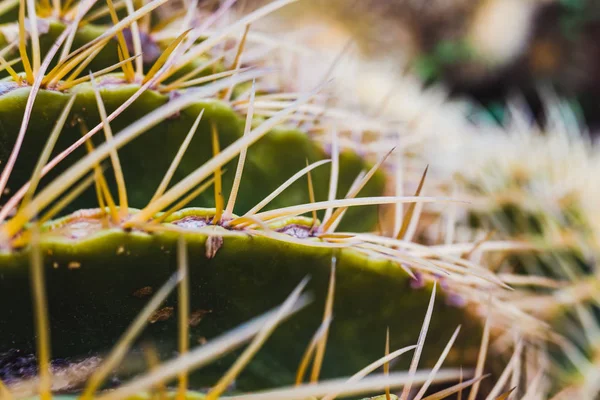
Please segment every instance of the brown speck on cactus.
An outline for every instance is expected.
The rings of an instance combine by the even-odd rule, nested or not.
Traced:
[[[157,322],[165,321],[167,320],[173,315],[174,309],[173,307],[164,307],[156,311],[150,316],[148,322],[152,324],[153,324]]]
[[[152,287],[150,286],[145,286],[133,292],[133,296],[140,298],[143,298],[151,295],[154,291]]]
[[[204,316],[212,312],[212,310],[196,310],[190,313],[189,321],[189,325],[193,327],[195,327],[199,325],[202,320]]]

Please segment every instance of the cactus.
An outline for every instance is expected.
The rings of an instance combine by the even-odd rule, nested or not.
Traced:
[[[427,101],[430,91],[403,96],[391,93],[389,87],[404,87],[405,79],[394,74],[382,75],[381,71],[372,72],[373,80],[352,70],[344,74],[342,94],[350,87],[365,89],[367,111],[373,112],[373,105],[385,104],[385,110],[374,110],[408,124],[409,140],[400,132],[378,137],[360,150],[376,153],[386,149],[384,144],[406,146],[387,160],[387,171],[396,171],[396,193],[413,193],[425,161],[431,165],[428,183],[423,188],[427,194],[454,196],[464,199],[471,206],[440,209],[436,207],[410,209],[415,220],[422,218],[425,226],[405,234],[406,239],[436,245],[442,237],[446,244],[435,246],[436,251],[462,259],[498,272],[503,280],[516,290],[508,294],[491,287],[486,294],[494,308],[512,309],[514,320],[507,331],[504,316],[490,316],[495,341],[493,354],[511,358],[513,366],[497,384],[505,389],[518,386],[511,396],[516,399],[545,398],[596,398],[598,393],[597,267],[596,203],[597,148],[580,128],[581,123],[556,103],[544,115],[551,121],[545,126],[530,126],[531,112],[512,116],[511,125],[503,120],[516,105],[495,115],[456,115],[450,103],[438,108],[430,101],[423,111],[412,105]],[[383,229],[397,238],[402,220],[387,218]],[[374,70],[380,64],[360,61],[364,71]],[[537,377],[529,384],[516,385],[524,375]],[[502,120],[501,126],[490,126],[489,120]],[[543,97],[553,102],[554,97],[544,91]],[[540,349],[539,359],[534,349]]]
[[[459,142],[468,148],[464,153],[471,155],[456,163],[446,158],[437,165],[456,177],[460,187],[453,189],[470,200],[472,206],[457,215],[455,230],[457,240],[481,241],[472,257],[500,272],[507,283],[519,285],[519,289],[505,300],[549,325],[551,334],[541,341],[546,342],[552,362],[553,390],[558,398],[573,395],[583,398],[594,398],[598,395],[597,376],[599,369],[597,362],[598,346],[597,336],[596,295],[599,285],[596,263],[597,255],[596,188],[595,179],[598,169],[597,147],[581,128],[582,124],[565,103],[549,98],[545,112],[548,121],[544,127],[528,124],[526,111],[513,105],[502,125],[478,136],[467,135]]]
[[[173,30],[157,34],[150,14],[166,0],[137,4],[125,0],[125,12],[114,10],[114,3],[26,1],[3,14],[17,29],[16,46],[6,44],[1,61],[7,75],[0,83],[0,125],[3,171],[0,177],[0,191],[7,199],[0,213],[2,303],[7,317],[0,320],[0,360],[27,358],[34,351],[40,367],[12,368],[10,361],[0,368],[9,389],[0,384],[2,395],[47,397],[52,391],[73,390],[90,397],[142,398],[178,377],[178,398],[201,396],[190,392],[215,383],[206,398],[220,397],[234,380],[241,392],[303,381],[295,366],[305,369],[312,358],[311,381],[351,374],[381,356],[387,326],[389,334],[386,347],[401,348],[394,356],[416,348],[411,362],[401,363],[409,372],[369,378],[357,383],[307,385],[271,393],[271,397],[374,393],[392,385],[403,386],[401,398],[407,398],[412,385],[423,384],[415,398],[422,398],[432,382],[447,384],[439,396],[480,385],[485,359],[476,355],[482,333],[483,313],[498,315],[507,327],[516,319],[512,310],[488,309],[486,293],[493,287],[501,297],[509,288],[490,271],[418,244],[373,233],[379,206],[388,204],[448,202],[447,198],[419,196],[385,196],[386,176],[380,169],[387,157],[368,161],[333,134],[331,149],[317,141],[319,130],[336,130],[319,122],[326,110],[313,104],[316,94],[271,93],[260,83],[266,71],[242,68],[241,58],[251,23],[292,0],[276,1],[209,35],[195,19],[193,6],[176,24],[173,41],[153,39],[173,36]],[[146,338],[156,347],[145,354],[163,359],[178,351],[179,358],[111,392],[100,392],[113,369],[118,380],[140,372],[139,358],[124,355]],[[209,51],[246,26],[230,64]],[[59,371],[62,359],[67,375],[83,363],[92,367],[63,386],[49,378],[50,371]],[[226,358],[193,375],[191,371],[255,338],[238,358]],[[275,306],[292,288],[297,287],[278,310],[226,334],[227,330]],[[278,324],[296,308],[304,308],[278,330],[242,374],[238,375]],[[109,17],[114,26],[93,25],[83,19],[90,8]],[[139,58],[141,38],[146,37],[160,50],[158,57]],[[439,369],[444,360],[447,365],[477,367],[461,384],[458,369]],[[301,297],[308,274],[314,302]],[[436,292],[445,300],[435,306],[440,318],[431,319]],[[201,335],[211,337],[206,345],[189,351]],[[388,371],[388,359],[374,363]],[[485,325],[483,351],[491,330]],[[178,283],[178,298],[168,297]],[[468,334],[457,336],[459,323]],[[413,219],[409,210],[403,228]],[[417,372],[418,364],[433,370]],[[154,294],[147,307],[143,298]],[[501,381],[490,393],[503,389]]]
[[[173,175],[173,179],[184,177],[212,157],[211,129],[217,130],[219,145],[225,148],[243,135],[243,122],[225,103],[212,99],[191,103],[178,117],[162,121],[154,126],[152,130],[119,150],[124,179],[128,182],[128,201],[134,206],[141,206],[150,201],[164,174],[201,112],[201,118],[186,151]],[[326,154],[298,130],[277,128],[271,131],[267,137],[248,150],[244,167],[244,180],[240,190],[250,194],[239,198],[235,212],[246,212],[305,165],[306,160],[312,163],[325,159]],[[33,108],[32,117],[36,122],[35,126],[28,129],[22,152],[23,158],[17,163],[8,183],[8,187],[20,187],[25,184],[33,171],[35,158],[42,150],[44,141],[39,139],[46,132],[50,131],[71,96],[75,96],[67,121],[80,121],[63,129],[54,149],[62,153],[72,144],[81,139],[82,127],[95,126],[100,122],[93,87],[86,82],[71,88],[68,95],[42,89],[36,96],[39,106]],[[13,148],[19,129],[19,121],[11,121],[10,115],[21,114],[30,92],[28,88],[16,88],[2,95],[3,140],[5,150]],[[141,88],[135,84],[117,84],[123,80],[120,75],[108,75],[98,79],[95,83],[101,92],[106,113],[110,115]],[[115,132],[125,128],[128,119],[138,119],[168,102],[168,96],[149,89],[128,107],[126,113],[113,120],[110,125]],[[339,164],[341,172],[338,189],[339,196],[347,193],[355,177],[366,165],[356,156],[344,150],[340,155]],[[282,196],[277,197],[270,206],[285,206],[309,200],[304,185],[298,183],[287,189]],[[316,200],[326,199],[329,174],[323,167],[312,172]],[[357,220],[350,229],[369,230],[377,216],[368,212],[364,214],[349,213],[348,220]],[[367,196],[381,193],[383,186],[383,175],[377,171],[375,175],[363,188],[362,194]],[[91,206],[96,200],[96,194],[90,189],[71,204],[69,211]],[[60,163],[53,175],[57,176],[73,163],[72,158],[86,153],[82,150]],[[212,196],[201,195],[191,205],[214,206]],[[223,190],[230,191],[233,184],[234,173],[223,175]],[[234,159],[222,167],[233,172],[238,160]],[[286,158],[286,164],[278,168],[272,168],[280,157]],[[137,148],[147,149],[142,155]],[[111,181],[108,185],[112,188],[117,185]],[[5,154],[2,159],[7,160],[9,155]]]

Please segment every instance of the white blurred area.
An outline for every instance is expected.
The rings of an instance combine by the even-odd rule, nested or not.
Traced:
[[[502,192],[520,172],[537,176],[546,175],[530,188],[532,197],[538,194],[543,207],[552,207],[550,203],[563,196],[557,192],[573,193],[595,173],[597,163],[586,137],[575,117],[570,114],[557,114],[564,105],[551,94],[546,95],[548,111],[554,116],[544,131],[534,123],[525,104],[517,101],[511,104],[506,125],[482,122],[471,117],[479,111],[471,99],[450,98],[446,88],[438,84],[426,88],[409,66],[418,49],[418,41],[411,30],[400,24],[393,26],[388,19],[383,19],[380,26],[369,34],[369,40],[377,40],[377,35],[386,34],[384,43],[365,43],[359,36],[365,27],[349,24],[348,10],[338,18],[334,18],[335,0],[326,5],[316,0],[301,0],[253,26],[252,30],[263,37],[265,46],[256,47],[255,60],[263,60],[266,65],[278,65],[278,69],[271,78],[273,86],[291,92],[307,92],[327,81],[326,91],[332,96],[323,98],[318,103],[326,109],[342,109],[353,114],[345,118],[331,118],[328,122],[339,132],[349,132],[348,146],[362,143],[355,149],[377,160],[395,146],[395,154],[388,159],[387,167],[392,173],[390,188],[397,193],[412,194],[425,166],[429,165],[430,173],[425,191],[462,196],[457,177],[463,182],[475,182],[491,193]],[[468,79],[485,80],[498,69],[518,59],[527,49],[537,8],[549,2],[534,0],[485,0],[465,16],[465,35],[478,57],[463,68]],[[587,203],[597,200],[599,191],[590,189]],[[371,142],[365,132],[378,130],[377,139]],[[448,212],[443,205],[436,212]],[[455,239],[460,239],[460,231],[456,230]],[[374,16],[365,15],[367,22]]]
[[[440,84],[425,87],[410,65],[422,44],[408,17],[398,18],[404,8],[419,16],[421,12],[435,20],[436,12],[456,18],[459,22],[440,28],[466,39],[477,56],[461,65],[460,78],[475,82],[487,79],[505,66],[515,61],[529,48],[535,10],[555,0],[431,0],[426,10],[419,8],[421,3],[407,1],[301,0],[287,5],[250,26],[241,65],[265,69],[265,74],[257,83],[257,89],[266,94],[254,112],[266,116],[291,104],[295,95],[319,89],[319,96],[298,111],[307,118],[293,121],[331,149],[334,133],[341,147],[350,147],[372,161],[379,160],[391,150],[395,149],[384,165],[390,176],[389,194],[412,195],[427,165],[429,172],[423,193],[445,193],[451,196],[464,196],[456,177],[499,192],[520,169],[533,174],[554,170],[532,192],[552,201],[557,198],[549,194],[565,189],[565,185],[582,185],[582,181],[568,172],[572,157],[582,158],[571,171],[587,178],[595,173],[597,162],[591,160],[586,139],[575,119],[562,116],[544,129],[537,127],[524,103],[511,103],[507,123],[503,126],[480,119],[481,111],[473,99],[450,97],[448,89]],[[215,32],[270,1],[240,1],[207,32]],[[232,63],[244,29],[230,36],[228,45],[212,50],[216,54],[224,54],[227,64]],[[549,109],[558,109],[563,106],[552,95],[546,96]],[[428,212],[448,213],[446,205],[428,205]],[[590,190],[590,204],[597,200],[596,190]],[[393,5],[394,12],[384,12]]]

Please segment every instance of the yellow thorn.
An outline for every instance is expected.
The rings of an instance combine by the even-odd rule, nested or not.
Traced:
[[[324,333],[316,348],[310,380],[313,383],[318,382],[319,377],[325,352],[328,335],[328,329],[326,328]],[[337,258],[334,256],[331,261],[331,268],[329,285],[323,318],[323,322],[332,318],[333,306],[335,287],[335,277]]]
[[[30,25],[31,33],[32,50],[33,66],[33,76],[35,77],[39,72],[40,67],[41,63],[41,54],[39,40],[39,36],[37,24],[37,20],[36,9],[34,0],[27,0],[27,8]]]
[[[286,5],[298,0],[275,0],[262,7],[261,7],[233,23],[228,25],[225,29],[220,30],[217,34],[211,35],[205,40],[193,46],[184,54],[178,60],[177,64],[171,67],[170,72],[172,73],[179,69],[200,55],[205,53],[218,44],[231,33],[247,25],[252,23]],[[199,36],[195,36],[194,39],[198,39]]]
[[[373,362],[351,376],[345,383],[350,384],[357,382],[361,380],[373,372],[377,369],[385,364],[410,351],[416,348],[416,344],[411,346],[407,346],[397,350]],[[332,400],[336,399],[339,393],[331,393],[321,399],[324,400]],[[382,376],[386,377],[386,373]]]
[[[87,50],[76,55],[71,58],[66,58],[58,63],[42,80],[43,84],[47,84],[50,86],[57,84],[60,80],[77,66],[77,68],[73,75],[77,73],[76,77],[86,67],[108,42],[108,40],[102,41],[91,47]]]
[[[25,0],[20,0],[19,11],[19,51],[25,72],[27,82],[31,85],[34,81],[34,76],[26,49],[26,39],[27,33],[26,33],[24,21],[25,21]]]
[[[152,15],[148,14],[142,17],[141,17],[138,23],[139,27],[142,32],[150,33],[152,29]],[[135,5],[138,9],[142,7],[143,7],[144,3],[145,0],[135,0]]]
[[[488,310],[487,316],[482,337],[479,353],[474,377],[478,378],[482,376],[488,349],[489,344],[490,330],[490,318],[491,310]],[[469,394],[468,400],[475,400],[478,392],[479,386],[479,382],[475,382]],[[490,301],[491,304],[491,298]]]
[[[100,209],[104,214],[106,210],[106,204],[104,201],[103,191],[101,186],[97,178],[94,179],[96,195],[99,209]],[[96,171],[95,174],[96,176]]]
[[[110,210],[111,218],[114,224],[119,224],[120,220],[119,215],[119,211],[113,198],[104,175],[102,172],[97,178],[97,180],[104,198],[106,201]]]
[[[121,218],[124,218],[128,213],[128,201],[125,181],[117,150],[113,149],[110,153],[111,162],[114,170],[115,178],[118,189],[120,213]],[[97,103],[98,110],[102,121],[107,143],[111,143],[113,140],[112,130],[109,123],[105,107],[99,91],[95,85],[92,76],[91,78],[92,88],[93,88]]]
[[[152,32],[159,32],[163,31],[171,24],[181,19],[188,14],[189,10],[182,9],[180,10],[175,10],[166,17],[161,19],[155,23],[152,27]]]
[[[49,0],[39,0],[39,7],[42,9],[51,9],[52,6],[51,5]]]
[[[107,157],[113,149],[120,147],[137,137],[150,127],[154,126],[167,116],[192,104],[197,99],[198,93],[184,95],[160,107],[140,120],[121,131],[112,144],[105,143],[97,149],[94,153],[83,158],[47,186],[34,200],[22,217],[29,218],[38,209],[46,206],[83,175],[93,168],[93,165]],[[300,98],[294,103],[263,122],[246,136],[237,140],[221,152],[217,158],[213,158],[176,184],[162,196],[129,218],[123,227],[131,227],[137,224],[144,224],[154,217],[157,213],[168,207],[195,186],[213,174],[216,167],[222,166],[239,154],[242,148],[250,146],[270,131],[275,126],[284,120],[302,104],[312,97],[317,92],[313,92]],[[15,234],[14,229],[20,229],[11,220],[0,227],[0,238],[10,238]],[[224,83],[217,83],[206,86],[205,91],[219,90],[224,87]]]
[[[240,184],[248,148],[244,148],[240,153],[236,170],[236,172],[225,212],[225,218],[228,219],[232,216]],[[249,103],[245,123],[244,131],[243,135],[245,136],[250,132],[254,109],[255,92],[256,88],[255,84],[256,80],[253,80]]]
[[[397,151],[394,162],[394,191],[396,196],[400,196],[404,195],[404,183],[405,179],[404,174],[405,164],[403,151]],[[394,220],[392,229],[391,234],[392,237],[396,237],[401,228],[403,217],[404,210],[403,205],[399,203],[394,206]]]
[[[339,174],[339,146],[338,133],[337,129],[332,129],[331,152],[331,158],[332,166],[331,164],[328,196],[327,200],[331,201],[336,199],[338,186]],[[333,212],[333,208],[327,208],[323,217],[323,221],[329,220]]]
[[[439,358],[434,367],[431,371],[429,376],[425,383],[422,385],[418,393],[413,399],[416,400],[421,400],[425,394],[429,387],[429,386],[433,381],[451,349],[461,328],[460,324],[453,334],[451,338],[447,344]],[[462,368],[461,370],[461,377],[462,375]]]
[[[189,145],[196,132],[203,115],[204,108],[198,115],[176,154],[155,193],[150,201],[150,203],[164,194],[164,192],[167,188]]]
[[[164,93],[179,89],[183,89],[192,86],[198,86],[205,83],[217,80],[218,79],[236,75],[243,71],[247,71],[253,68],[250,67],[246,68],[233,71],[230,70],[217,73],[190,80],[176,84],[172,83],[160,88],[160,91]],[[162,75],[158,80],[158,84],[159,83],[166,79],[166,75]],[[254,73],[260,74],[261,70]]]
[[[58,88],[60,90],[65,90],[70,88],[74,86],[90,80],[92,76],[88,75],[68,82],[72,77],[77,76],[76,71],[70,75],[68,79],[64,83],[59,85]],[[129,58],[99,71],[94,73],[94,78],[98,78],[113,71],[118,68],[136,58],[141,58],[137,55]],[[95,54],[92,55],[95,56]]]
[[[413,356],[409,369],[409,375],[411,378],[415,375],[422,352],[424,345],[426,337],[430,324],[433,311],[436,294],[437,282],[435,280],[433,287],[428,307],[422,326],[419,337],[417,343],[417,347]],[[405,385],[401,394],[400,400],[407,400],[412,386],[412,378],[409,383]]]
[[[258,213],[254,215],[264,221],[272,220],[286,216],[297,216],[315,210],[322,210],[328,207],[342,207],[347,208],[352,207],[374,205],[394,204],[398,202],[402,202],[406,203],[415,202],[429,203],[436,202],[451,202],[451,199],[428,197],[423,197],[419,198],[411,197],[375,196],[377,197],[365,197],[349,199],[345,199],[330,201],[320,201],[313,204],[302,204],[294,206],[290,206]],[[233,220],[229,223],[234,225],[238,224],[244,217],[240,217]]]
[[[168,58],[183,40],[192,29],[188,29],[180,35],[172,42],[169,45],[165,50],[155,62],[148,72],[144,78],[142,82],[144,84],[153,78],[160,69],[164,65]]]
[[[220,55],[206,62],[199,65],[191,71],[174,80],[167,85],[164,86],[163,90],[170,91],[174,89],[197,75],[203,71],[214,65],[220,61],[225,55]],[[161,77],[160,82],[163,78]]]
[[[134,52],[140,55],[143,51],[141,42],[140,29],[136,20],[131,24],[131,28],[133,46]],[[143,76],[143,59],[138,57],[135,61],[135,69],[134,74],[139,77]],[[129,16],[135,13],[135,8],[132,0],[125,0],[127,10]]]
[[[139,9],[135,11],[135,13],[126,17],[105,31],[99,36],[79,48],[68,55],[67,58],[71,58],[79,54],[84,53],[89,54],[90,48],[93,48],[99,44],[108,42],[113,38],[115,34],[130,25],[134,21],[141,18],[168,1],[169,0],[152,0]]]
[[[110,9],[106,6],[101,6],[94,10],[94,11],[87,14],[87,17],[82,20],[81,25],[86,25],[92,22],[97,19],[104,17],[110,14]],[[119,10],[125,7],[126,5],[124,0],[118,0],[113,3],[114,9]]]
[[[315,197],[313,184],[312,177],[310,170],[307,173],[308,190],[310,203],[314,204],[316,201]],[[310,229],[312,230],[317,222],[317,211],[313,209],[312,213],[313,221],[313,227]],[[305,159],[307,168],[309,166],[308,159]]]
[[[129,82],[133,82],[134,81],[134,77],[132,77],[133,72],[133,68],[131,67],[130,62],[124,62],[127,58],[120,44],[117,44],[117,52],[119,60],[120,65],[126,80]]]
[[[47,162],[52,152],[73,105],[77,95],[72,95],[60,115],[53,128],[51,133],[37,162],[31,178],[29,187],[23,198],[20,209],[27,206],[31,200],[36,190],[42,175],[42,169]]]
[[[296,173],[282,184],[270,194],[262,200],[243,216],[249,216],[257,213],[261,210],[288,187],[309,171],[315,168],[330,162],[330,160],[322,160],[314,163],[309,166],[304,168]]]
[[[122,53],[123,59],[127,59],[131,57],[130,56],[122,30],[117,30],[118,47]],[[123,71],[128,82],[133,82],[135,76],[133,66],[130,61],[129,63],[123,65]],[[106,0],[110,13],[111,18],[113,25],[117,25],[119,22],[112,0]]]
[[[64,7],[59,18],[77,24],[77,27],[83,27],[82,20],[84,15],[90,10],[94,4],[94,1],[88,2],[87,3],[79,1],[75,7],[71,7],[71,0],[68,0]],[[58,58],[58,64],[62,63],[70,52],[75,36],[79,29],[71,29],[70,31],[64,39],[62,49]]]
[[[389,326],[386,331],[385,355],[386,357],[389,355],[390,347],[390,341]],[[386,384],[385,391],[386,400],[391,400],[390,388],[388,384],[387,386]],[[383,369],[385,376],[389,376],[389,362],[387,362],[383,365]]]
[[[489,374],[480,377],[476,377],[472,379],[458,384],[446,389],[442,390],[423,399],[424,400],[439,400],[444,399],[450,396],[455,393],[460,392],[464,389],[472,385],[478,384],[484,379],[490,376]]]
[[[250,29],[250,24],[246,24],[245,27],[244,32],[242,36],[236,52],[236,55],[230,69],[238,69],[241,62],[241,57],[244,50],[245,45],[248,33]]]
[[[222,191],[221,166],[220,166],[215,169],[214,173],[215,179],[215,215],[212,221],[212,224],[216,224],[220,222],[222,216],[224,205],[224,201]],[[211,132],[213,151],[213,157],[217,157],[220,152],[219,139],[217,128],[214,122],[211,122]]]
[[[380,167],[394,150],[396,148],[392,148],[388,153],[371,168],[359,182],[357,182],[356,186],[352,188],[347,195],[345,199],[351,199],[356,197],[371,178]],[[328,232],[341,217],[346,210],[346,208],[338,208],[327,221],[324,222],[321,228],[322,232]]]
[[[407,212],[403,219],[402,225],[399,232],[395,235],[397,239],[402,239],[407,231],[413,216],[416,205],[416,203],[409,204]],[[415,197],[419,196],[422,190],[427,174],[429,166],[427,166],[424,171],[416,191],[415,193]]]
[[[508,391],[502,394],[495,399],[498,400],[504,400],[508,399],[509,396],[515,391],[517,387],[515,386]]]
[[[61,88],[63,88],[69,84],[77,78],[81,73],[97,55],[102,49],[102,47],[98,47],[85,58],[69,76],[64,82]],[[65,76],[67,72],[64,72],[61,76],[54,80],[54,82],[58,82],[58,80]],[[100,73],[100,71],[95,74],[97,77]],[[89,75],[84,76],[89,78]]]
[[[15,63],[19,61],[19,59],[13,60],[11,62],[7,62],[4,57],[0,56],[0,64],[1,70],[7,70],[7,71],[11,76],[16,83],[21,83],[22,81],[21,77],[20,77],[12,67]]]
[[[57,16],[57,17],[61,15],[62,6],[61,5],[61,1],[59,0],[52,0],[53,11],[55,16]],[[48,0],[44,0],[46,1]]]
[[[95,183],[96,183],[99,206],[104,210],[104,199],[108,205],[112,221],[115,225],[119,223],[119,214],[116,208],[116,205],[108,187],[103,171],[98,163],[93,166]],[[90,154],[95,150],[91,140],[86,140],[85,144],[88,154]],[[82,135],[84,135],[86,130],[87,130],[83,122],[81,122]]]
[[[0,398],[4,400],[14,400],[14,398],[13,396],[6,386],[2,380],[0,380]]]
[[[459,384],[462,384],[463,382],[463,370],[461,365],[460,370],[460,375]],[[458,397],[457,400],[462,400],[462,387],[458,392],[457,397]]]
[[[491,240],[492,237],[496,234],[496,230],[490,230],[485,236],[485,237],[478,241],[474,243],[473,247],[468,251],[464,253],[463,252],[462,258],[467,259],[469,259],[473,253],[477,250],[485,243]]]
[[[62,6],[62,11],[63,9],[66,13],[69,10],[73,1],[74,0],[65,0],[64,4]]]
[[[41,250],[39,240],[39,227],[33,227],[31,243],[30,257],[31,277],[31,284],[33,296],[37,343],[37,354],[39,366],[40,383],[40,387],[39,391],[41,400],[50,400],[52,396],[51,392],[52,382],[50,366],[50,333],[48,325],[48,314],[46,293],[44,285],[44,268]]]
[[[516,347],[509,361],[495,383],[494,386],[488,394],[486,400],[505,398],[501,395],[499,397],[495,397],[499,395],[500,391],[506,384],[510,375],[514,375],[518,368],[520,368],[522,351],[523,349],[523,341],[518,339],[517,340]],[[510,395],[510,392],[507,394]]]
[[[247,24],[246,26],[238,47],[234,61],[230,69],[237,71],[240,67],[241,63],[241,57],[244,50],[247,37],[250,28],[250,24]],[[231,85],[227,90],[224,95],[224,100],[229,101],[233,92],[234,86],[235,85]]]
[[[303,383],[305,373],[312,358],[316,347],[331,322],[331,319],[326,319],[328,320],[323,321],[314,335],[306,349],[297,370],[295,383],[297,387]]]
[[[104,213],[106,210],[106,204],[104,200],[104,194],[102,186],[100,184],[100,180],[102,179],[102,175],[103,171],[97,163],[94,168],[94,178],[95,188],[99,209]],[[80,132],[83,137],[88,131],[87,126],[83,120],[79,120]],[[90,139],[85,142],[86,149],[89,155],[93,150],[93,146]]]
[[[180,236],[177,249],[178,269],[181,280],[179,284],[178,298],[179,316],[179,355],[181,356],[187,353],[189,349],[189,298],[188,256],[187,255],[186,243],[183,236]],[[179,373],[179,382],[178,387],[177,400],[185,400],[188,383],[188,376],[186,371]]]

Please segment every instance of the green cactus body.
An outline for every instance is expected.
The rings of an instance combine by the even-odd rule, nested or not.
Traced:
[[[151,290],[160,287],[177,268],[176,249],[178,237],[182,234],[188,246],[189,260],[191,313],[203,316],[202,321],[190,327],[191,342],[215,336],[275,306],[305,275],[310,277],[309,289],[315,301],[278,330],[238,381],[239,388],[250,389],[291,382],[306,345],[320,322],[333,258],[336,262],[335,322],[332,326],[323,372],[326,377],[350,375],[381,356],[386,327],[390,327],[392,348],[411,345],[419,334],[420,324],[414,322],[414,315],[424,315],[431,292],[429,284],[420,289],[411,288],[410,279],[397,263],[382,257],[373,257],[351,248],[313,247],[321,241],[309,235],[313,220],[305,218],[293,218],[272,227],[281,239],[210,225],[214,210],[188,209],[171,215],[163,225],[164,230],[153,233],[106,227],[106,214],[89,211],[75,214],[44,225],[39,245],[44,256],[51,326],[53,358],[76,359],[107,351],[148,300]],[[15,305],[6,310],[0,325],[0,352],[15,349],[25,352],[35,350],[33,316],[29,299],[29,257],[27,249],[0,255],[0,271],[3,282],[10,282],[0,294],[1,303]],[[461,323],[470,334],[459,338],[451,364],[474,361],[465,359],[478,345],[477,325],[465,310],[438,299],[430,329],[431,341],[425,349],[422,364],[432,367],[447,341],[448,327]],[[147,328],[141,340],[151,340],[166,358],[176,350],[177,317],[171,315],[178,304],[175,296],[162,306],[165,313]],[[194,374],[194,387],[210,384],[228,363],[222,362]],[[407,368],[410,358],[400,359],[400,365]],[[292,235],[294,243],[284,241]]]
[[[212,158],[211,123],[215,123],[222,149],[242,136],[244,122],[227,103],[207,97],[161,123],[148,132],[119,150],[131,205],[140,208],[148,203],[184,139],[199,113],[204,112],[198,129],[174,177],[177,181]],[[281,127],[275,129],[262,140],[249,148],[240,190],[243,194],[236,203],[236,213],[245,213],[305,165],[326,158],[326,153],[303,132],[297,129]],[[77,95],[71,114],[71,123],[63,129],[55,150],[55,155],[82,137],[77,119],[82,119],[89,128],[101,123],[92,86],[88,83],[81,83],[67,93],[44,89],[38,93],[22,152],[8,185],[13,191],[25,184],[31,175],[35,161],[41,152],[48,133],[71,95]],[[14,115],[22,115],[30,91],[29,87],[15,87],[9,79],[0,83],[10,88],[0,98],[0,141],[2,142],[0,160],[5,161],[15,142],[22,121]],[[169,101],[169,96],[149,89],[110,124],[115,133]],[[114,111],[141,87],[137,84],[124,83],[120,75],[109,75],[99,79],[97,83],[108,113]],[[360,158],[347,150],[340,154],[340,173],[337,198],[344,198],[358,173],[370,167]],[[371,230],[377,221],[376,207],[349,210],[340,228],[357,231]],[[309,202],[306,181],[298,181],[269,205],[274,208]],[[330,174],[328,168],[318,168],[313,173],[316,200],[326,200]],[[360,196],[374,196],[383,194],[385,179],[382,172],[378,172],[362,190]],[[86,153],[83,146],[63,162],[45,179],[49,180],[57,176]],[[90,189],[72,204],[68,212],[97,204],[94,190]],[[223,187],[226,192],[231,190],[237,161],[237,157],[224,167],[229,172],[223,175]],[[214,196],[209,192],[199,196],[191,205],[214,207]],[[101,143],[102,131],[95,135],[97,143]]]

